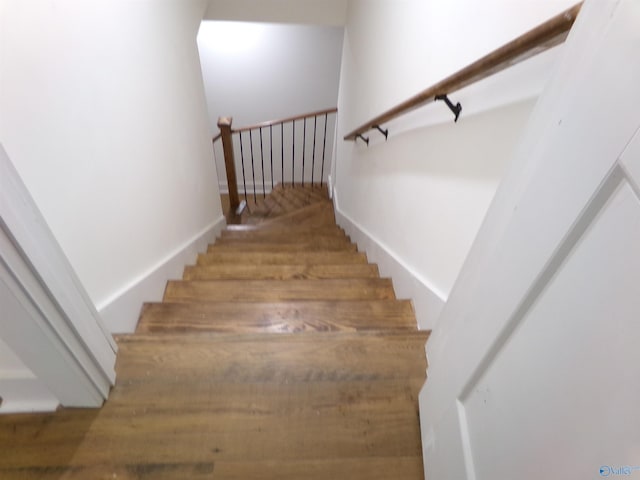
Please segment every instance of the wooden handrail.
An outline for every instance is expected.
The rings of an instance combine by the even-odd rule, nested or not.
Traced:
[[[242,127],[237,129],[233,129],[233,133],[239,132],[243,132],[260,128],[268,127],[274,125],[295,121],[322,115],[329,114],[337,112],[337,108],[333,107],[335,108],[326,109],[304,114],[281,119],[268,121],[248,126]]]
[[[582,6],[580,2],[485,56],[467,66],[455,73],[365,123],[345,136],[343,140],[355,140],[358,135],[385,123],[399,116],[433,101],[437,95],[449,94],[527,59],[559,44],[565,40]]]

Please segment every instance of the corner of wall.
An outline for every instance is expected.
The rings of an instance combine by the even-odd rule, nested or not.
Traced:
[[[222,216],[213,222],[157,263],[144,273],[126,285],[118,292],[98,306],[97,309],[111,333],[132,333],[136,328],[141,307],[144,302],[161,301],[165,286],[168,279],[179,277],[185,265],[193,262],[198,253],[204,251],[209,243],[219,234],[226,224],[226,219]]]
[[[359,249],[365,251],[369,260],[378,264],[381,275],[387,276],[392,278],[395,292],[399,297],[412,299],[419,330],[429,330],[433,329],[446,302],[445,296],[430,286],[421,278],[402,260],[383,243],[340,209],[337,192],[335,187],[331,189],[335,213],[337,222],[357,244]]]

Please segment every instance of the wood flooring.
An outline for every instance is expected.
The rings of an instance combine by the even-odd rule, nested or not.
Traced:
[[[246,224],[228,228],[195,265],[187,266],[182,280],[168,282],[163,302],[144,304],[136,334],[118,336],[117,383],[105,405],[99,410],[61,409],[56,413],[0,416],[0,479],[54,480],[100,479],[140,480],[207,479],[341,479],[370,480],[423,478],[417,397],[425,378],[425,343],[429,333],[417,331],[412,305],[408,300],[397,300],[390,280],[384,279],[335,224],[331,203],[324,189],[283,187],[270,199],[270,214],[261,213]]]

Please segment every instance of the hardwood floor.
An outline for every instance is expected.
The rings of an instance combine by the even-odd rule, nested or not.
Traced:
[[[327,213],[327,196],[296,192],[295,208],[288,209],[286,189],[276,200],[282,214],[243,229],[230,229],[220,237],[238,248],[233,261],[212,260],[185,268],[185,279],[168,283],[164,302],[144,305],[136,334],[118,336],[117,383],[102,410],[62,409],[55,413],[0,416],[0,479],[48,480],[105,479],[368,479],[422,479],[423,475],[417,397],[425,377],[426,365],[424,347],[429,332],[418,332],[410,301],[396,300],[390,280],[378,278],[376,267],[368,264],[362,253],[337,252],[361,260],[354,264],[316,261],[337,253],[320,247],[328,235],[349,242]],[[270,246],[262,252],[257,246],[263,241],[268,245],[287,243],[313,244],[315,231],[324,231],[314,249],[280,252]],[[319,218],[300,221],[299,211],[316,212]],[[257,245],[249,253],[236,246],[242,244]],[[279,261],[256,261],[257,255]]]

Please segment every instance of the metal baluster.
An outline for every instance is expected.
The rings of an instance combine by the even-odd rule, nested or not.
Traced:
[[[255,176],[254,163],[253,142],[252,137],[252,130],[249,130],[250,136],[251,157],[252,175],[253,183],[254,203],[258,202],[257,201],[256,190]]]
[[[316,142],[317,120],[317,116],[318,115],[314,116],[314,128],[313,143],[312,168],[311,185],[313,188],[314,180],[315,160]]]
[[[326,112],[325,117],[324,133],[323,148],[322,159],[321,180],[321,188],[323,185],[324,174],[325,152],[326,148],[327,126],[328,115]]]
[[[273,176],[274,178],[273,171],[273,148],[272,144],[273,140],[272,129],[272,125],[270,125],[270,154],[271,174],[271,181],[272,191],[274,187],[274,183]]]
[[[261,163],[261,174],[262,178],[263,194],[263,198],[267,197],[266,196],[264,167],[263,142],[262,126],[259,130],[260,137],[260,141]]]
[[[305,163],[306,141],[306,129],[307,119],[305,116],[303,123],[303,149],[302,164],[302,168],[301,183],[303,187],[304,185]]]
[[[284,189],[284,123],[285,122],[281,123],[281,170],[282,186]]]
[[[292,123],[293,127],[292,140],[292,186],[296,185],[295,184],[295,177],[294,173],[295,169],[295,162],[294,164],[295,158],[295,120],[293,120]]]
[[[245,169],[244,162],[243,147],[242,136],[242,132],[239,132],[240,146],[241,158],[242,170],[242,174],[244,193],[245,203],[247,199],[246,181],[245,178]]]

